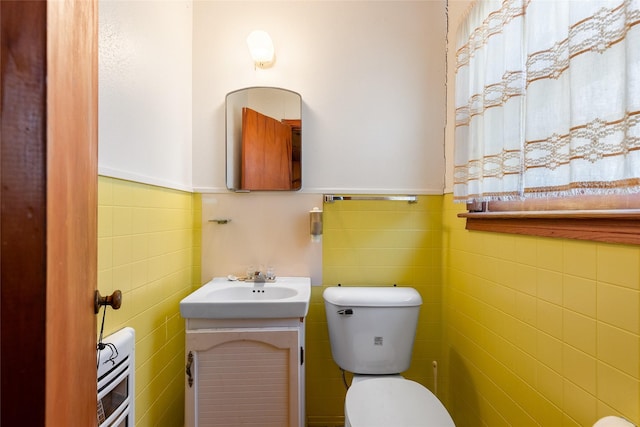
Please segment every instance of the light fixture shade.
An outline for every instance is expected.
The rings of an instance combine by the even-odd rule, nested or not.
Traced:
[[[273,63],[275,52],[273,43],[271,38],[267,32],[260,30],[252,31],[247,38],[247,43],[252,57],[256,65],[261,68],[265,68]]]

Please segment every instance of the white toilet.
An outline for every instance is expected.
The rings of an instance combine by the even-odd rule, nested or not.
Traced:
[[[333,359],[341,368],[354,374],[352,383],[347,392],[345,404],[345,422],[347,427],[455,427],[452,419],[437,397],[422,385],[402,377],[400,373],[409,368],[419,312],[422,300],[416,289],[405,287],[328,287],[323,294]]]

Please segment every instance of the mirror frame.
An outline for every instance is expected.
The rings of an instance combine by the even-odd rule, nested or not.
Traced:
[[[250,190],[241,188],[242,128],[242,108],[248,107],[268,116],[276,117],[280,120],[302,120],[302,98],[300,94],[291,90],[277,87],[255,86],[236,90],[228,93],[225,98],[225,182],[228,190],[236,192],[267,191],[299,191],[302,187],[302,137],[300,128],[300,139],[299,150],[293,149],[292,157],[297,154],[300,159],[300,183],[294,188],[288,190],[280,189],[270,189]],[[258,94],[257,99],[251,97],[252,92]],[[267,99],[266,92],[272,92]]]

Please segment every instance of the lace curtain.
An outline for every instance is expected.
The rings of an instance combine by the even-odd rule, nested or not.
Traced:
[[[458,31],[456,86],[456,120],[454,172],[454,199],[461,202],[588,194],[607,194],[640,191],[640,0],[580,0],[568,1],[522,0],[486,1],[478,0]]]

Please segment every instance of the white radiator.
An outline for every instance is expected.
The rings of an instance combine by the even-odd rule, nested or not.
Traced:
[[[134,380],[135,358],[135,332],[133,328],[126,327],[110,335],[103,340],[104,345],[99,347],[97,353],[97,374],[98,378],[97,387],[97,414],[99,427],[134,427],[134,406],[135,400],[134,395],[135,385]]]

